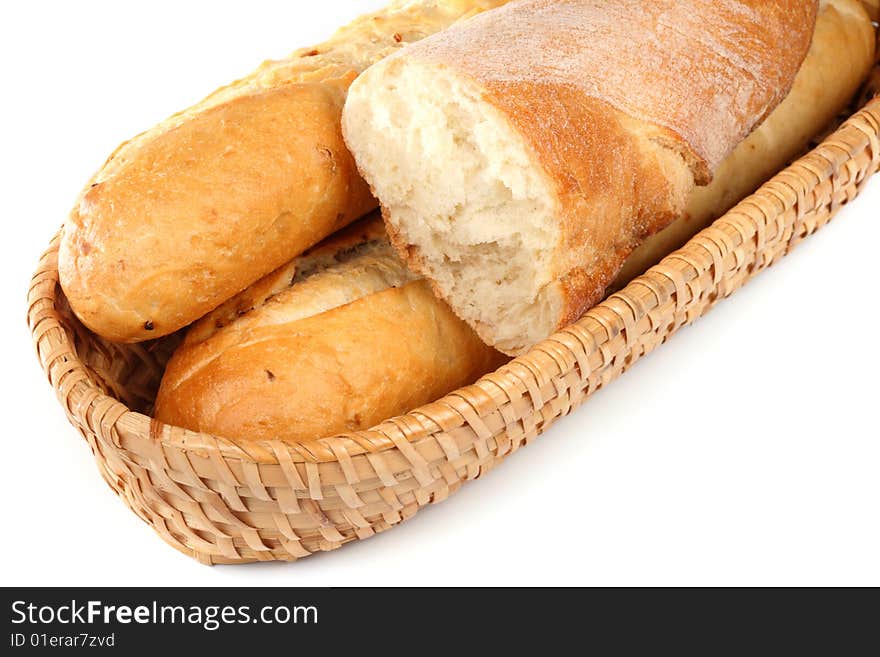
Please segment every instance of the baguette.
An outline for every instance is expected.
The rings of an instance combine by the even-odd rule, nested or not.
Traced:
[[[431,292],[429,285],[408,271],[390,246],[378,214],[352,226],[258,282],[193,325],[167,366],[156,400],[154,415],[160,421],[229,438],[306,440],[366,428],[435,399],[502,365],[504,356],[487,346]]]
[[[686,242],[697,233],[723,214],[805,150],[813,139],[845,108],[871,70],[875,55],[875,31],[858,0],[828,0],[821,3],[811,47],[787,97],[752,134],[747,137],[717,168],[712,183],[704,187],[698,187],[691,193],[685,209],[673,223],[645,240],[627,259],[608,291],[617,290]]]
[[[718,165],[786,96],[811,42],[818,5],[814,0],[693,0],[689,2],[624,0],[521,0],[484,14],[408,47],[371,67],[351,87],[343,115],[343,133],[361,171],[382,204],[390,238],[410,267],[430,280],[435,291],[490,344],[514,355],[580,316],[586,308],[600,300],[635,246],[680,216],[695,185],[709,184]]]
[[[421,2],[397,2],[384,10],[360,18],[322,45],[296,51],[288,59],[267,62],[249,76],[222,89],[119,147],[86,186],[64,227],[59,250],[59,280],[73,310],[86,326],[110,340],[128,342],[160,337],[185,326],[339,228],[377,207],[341,139],[339,119],[347,88],[362,70],[390,53],[480,11],[502,3],[498,0],[428,0]]]

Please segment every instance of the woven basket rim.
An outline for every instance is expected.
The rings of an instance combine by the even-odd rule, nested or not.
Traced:
[[[405,414],[386,420],[370,429],[299,442],[286,439],[256,440],[219,437],[165,424],[130,408],[101,389],[77,355],[74,343],[57,310],[59,295],[64,295],[58,283],[57,257],[60,229],[42,256],[28,293],[28,321],[37,355],[47,375],[53,363],[63,361],[64,372],[53,386],[58,393],[62,379],[73,377],[75,382],[63,400],[72,419],[81,425],[99,414],[101,424],[111,426],[125,434],[147,437],[160,445],[215,458],[262,464],[277,464],[288,460],[317,463],[347,461],[353,456],[375,454],[394,449],[418,457],[412,446],[422,438],[450,431],[467,424],[490,435],[492,431],[480,421],[479,414],[470,401],[474,396],[491,399],[508,394],[492,379],[502,376],[522,382],[534,402],[540,402],[540,380],[558,375],[583,364],[573,361],[564,345],[579,342],[582,349],[599,347],[603,345],[583,345],[581,327],[609,326],[605,318],[623,304],[632,309],[632,297],[640,298],[639,290],[650,276],[668,278],[668,263],[683,257],[680,249],[671,253],[619,291],[592,308],[580,319],[474,383],[452,392],[432,403],[420,406]],[[856,131],[862,132],[867,145],[876,145],[880,131],[880,96],[868,101],[814,149],[784,169],[709,226],[720,226],[747,206],[756,206],[755,197],[773,201],[782,212],[791,209],[806,193],[803,181],[805,171],[820,179],[850,155],[841,138]],[[40,350],[48,335],[60,331],[61,336],[56,346],[45,354]],[[859,124],[863,121],[870,125],[873,133]],[[691,240],[697,240],[709,229],[704,229]],[[556,373],[545,371],[548,364],[556,369]],[[534,358],[540,358],[540,368],[533,363]],[[530,387],[528,380],[539,382]]]

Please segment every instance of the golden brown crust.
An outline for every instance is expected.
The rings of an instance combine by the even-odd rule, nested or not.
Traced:
[[[203,367],[198,374],[175,387],[173,394],[160,391],[155,417],[164,422],[216,435],[245,439],[285,439],[301,441],[366,428],[439,397],[500,366],[504,358],[480,342],[476,335],[443,304],[434,297],[425,281],[417,281],[400,288],[389,289],[289,326],[269,326],[255,332],[247,343],[230,347]],[[187,351],[172,360],[162,388],[173,385],[175,368],[184,366]]]
[[[633,232],[635,239],[630,245],[621,240],[613,247],[607,247],[600,258],[588,268],[588,275],[579,267],[559,283],[566,312],[559,326],[577,320],[583,312],[679,247],[789,162],[845,107],[871,68],[874,57],[875,32],[858,0],[822,0],[810,47],[788,95],[778,107],[717,167],[712,182],[707,186],[694,188],[689,195],[683,211],[660,218],[655,224],[660,230],[650,228],[642,235]]]
[[[119,147],[84,190],[65,227],[59,252],[60,281],[74,311],[89,328],[114,341],[135,341],[158,337],[188,324],[338,228],[375,207],[376,203],[358,174],[341,138],[339,120],[348,84],[367,66],[396,50],[475,13],[502,3],[497,0],[430,0],[426,2],[397,2],[387,9],[358,19],[325,44],[296,51],[290,58],[266,63],[251,75],[221,89],[192,108],[179,113]]]
[[[784,98],[809,47],[817,11],[816,0],[701,0],[692,2],[624,0],[524,0],[482,15],[416,44],[384,61],[378,70],[392,71],[410,62],[426,71],[443,70],[474,86],[524,140],[536,169],[549,181],[556,207],[552,230],[560,235],[542,279],[551,281],[542,294],[555,293],[561,300],[557,328],[576,318],[600,298],[632,249],[680,215],[694,184],[706,184],[720,161]],[[395,217],[386,214],[391,240],[415,270],[432,278],[417,249],[394,228]],[[494,328],[473,324],[487,342],[494,343]],[[522,343],[510,353],[520,353],[532,340],[523,336]],[[441,296],[449,292],[434,284]]]
[[[167,366],[157,398],[155,416],[163,422],[227,437],[257,439],[279,438],[302,441],[336,433],[364,429],[470,383],[505,362],[503,356],[486,345],[433,294],[425,281],[414,281],[379,233],[385,252],[354,256],[347,271],[344,263],[327,264],[326,268],[292,287],[286,279],[296,264],[255,284],[241,295],[251,306],[220,327],[213,325],[214,313],[196,323]],[[353,225],[348,235],[333,238],[308,255],[294,261],[303,264],[328,255],[343,254],[357,244],[373,244],[382,221],[376,218]],[[333,300],[354,293],[355,300],[335,306]],[[315,294],[326,299],[332,307],[315,303]]]
[[[880,0],[860,0],[861,4],[868,14],[872,21],[876,21],[880,20]]]
[[[718,168],[710,186],[694,189],[684,211],[668,227],[646,239],[627,259],[610,289],[618,289],[684,243],[806,149],[813,137],[821,132],[849,102],[871,69],[875,55],[875,32],[858,0],[827,0],[822,3],[810,49],[788,96],[768,117]]]
[[[121,152],[124,161],[111,160],[80,200],[65,228],[59,256],[61,279],[72,306],[85,324],[111,340],[128,341],[163,335],[186,325],[253,281],[370,209],[373,203],[333,122],[342,107],[343,95],[325,85],[303,84],[241,97],[198,114],[178,127],[141,144],[135,157]],[[218,193],[218,181],[223,181],[226,192]]]
[[[369,242],[387,241],[387,237],[379,213],[372,213],[330,236],[314,247],[275,270],[233,297],[229,299],[194,323],[187,332],[184,344],[191,345],[203,341],[224,327],[253,310],[262,306],[271,298],[289,289],[303,272],[332,262],[343,252]]]
[[[576,158],[597,163],[595,149],[581,147],[591,115],[604,114],[610,107],[638,121],[645,136],[676,149],[692,164],[698,182],[708,181],[714,168],[786,95],[809,47],[818,6],[817,0],[653,0],[530,0],[515,2],[409,47],[402,57],[440,63],[481,83],[504,112],[507,102],[516,103],[516,111],[534,111],[537,115],[518,126],[529,142],[539,147],[552,138],[554,151],[578,150]],[[549,170],[554,177],[561,177],[566,170]],[[578,182],[588,182],[576,174]]]

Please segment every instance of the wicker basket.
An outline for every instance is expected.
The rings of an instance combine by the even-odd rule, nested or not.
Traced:
[[[234,441],[162,424],[147,416],[166,361],[180,336],[134,345],[110,344],[86,330],[70,311],[57,280],[57,236],[43,257],[30,287],[28,319],[38,357],[70,420],[89,443],[103,477],[128,505],[172,546],[207,564],[296,559],[386,530],[415,514],[421,506],[445,499],[465,481],[476,478],[527,443],[685,325],[695,320],[832,218],[840,206],[853,199],[880,164],[880,100],[873,99],[816,148],[650,270],[594,308],[577,322],[473,385],[367,431],[330,437],[303,444],[278,441]]]

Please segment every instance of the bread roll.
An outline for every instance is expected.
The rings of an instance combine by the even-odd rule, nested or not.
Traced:
[[[818,6],[814,0],[654,0],[522,0],[481,15],[413,45],[371,67],[351,87],[343,116],[343,133],[359,167],[382,204],[391,240],[412,268],[429,279],[437,293],[489,343],[514,355],[576,318],[601,297],[634,247],[680,215],[695,184],[706,184],[729,153],[786,96],[809,47]]]
[[[231,438],[305,440],[367,428],[467,384],[502,364],[504,356],[487,346],[432,293],[428,284],[408,271],[389,245],[379,216],[358,223],[264,279],[194,324],[167,366],[155,404],[155,417],[163,422]]]
[[[621,289],[632,279],[676,249],[758,187],[807,148],[811,140],[825,128],[848,103],[870,71],[874,61],[875,31],[858,0],[828,0],[821,3],[811,47],[787,97],[752,134],[743,141],[717,168],[712,183],[704,187],[698,187],[691,193],[685,209],[673,223],[645,240],[627,259],[609,290]]]
[[[340,136],[339,118],[348,85],[363,69],[386,55],[484,9],[500,4],[500,0],[427,0],[423,2],[397,2],[385,10],[362,17],[319,46],[298,50],[287,59],[267,62],[249,76],[230,85],[119,147],[84,189],[65,226],[59,250],[59,279],[74,312],[93,331],[111,340],[129,342],[159,337],[183,327],[339,228],[377,206],[358,174]]]

